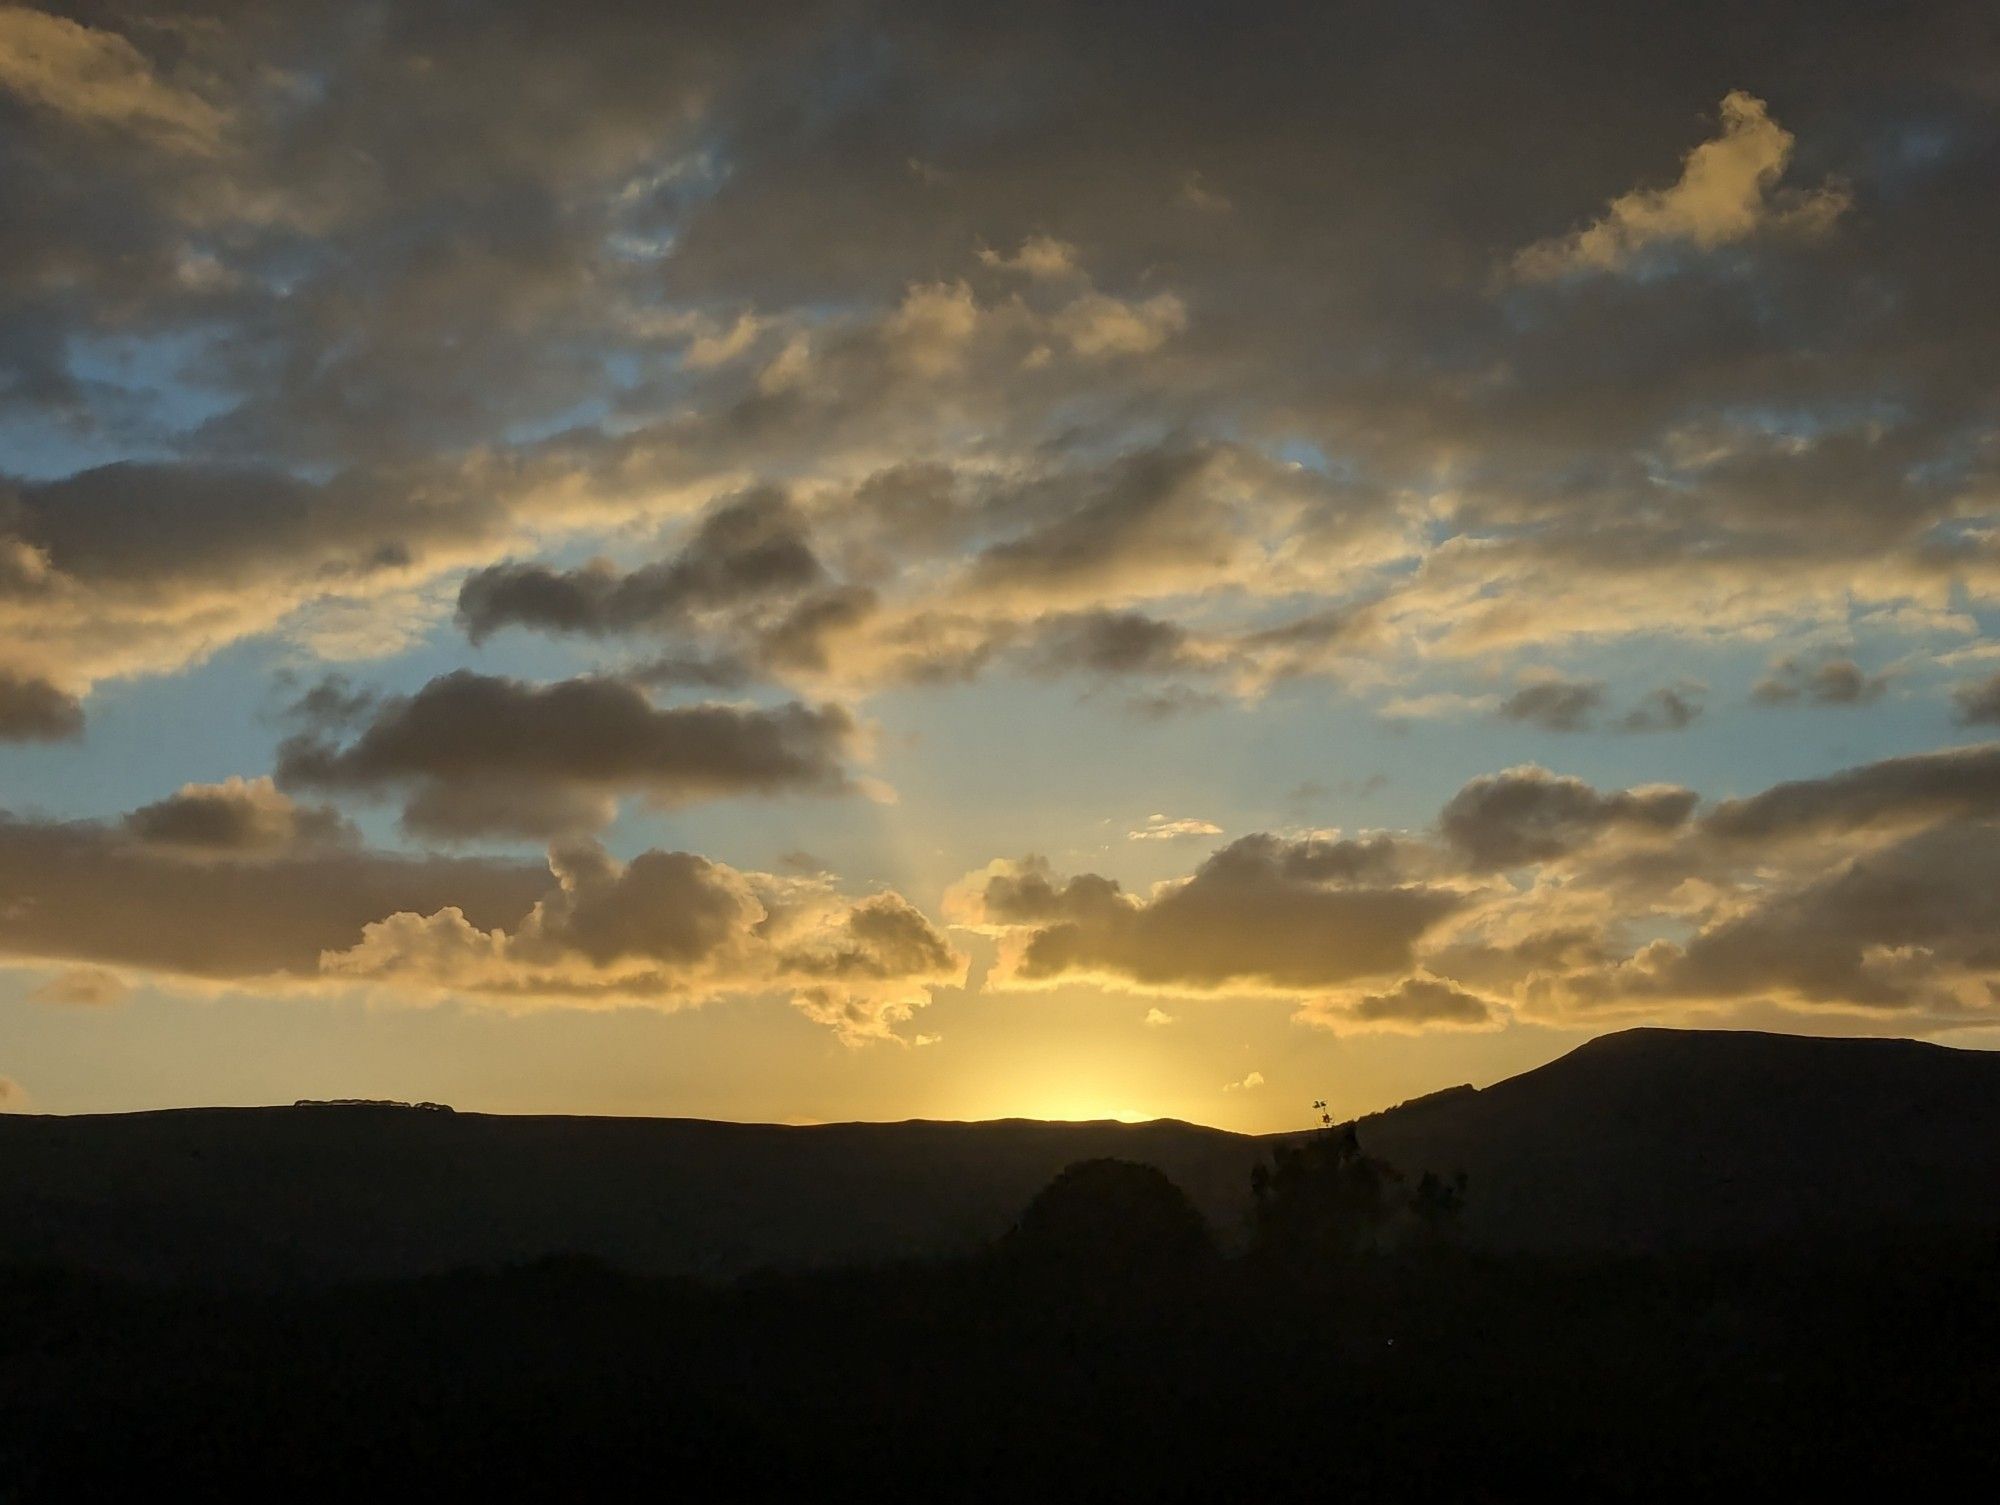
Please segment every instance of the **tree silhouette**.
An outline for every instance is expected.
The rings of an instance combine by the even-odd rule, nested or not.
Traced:
[[[1335,1125],[1325,1102],[1315,1102],[1323,1127],[1298,1141],[1274,1146],[1271,1163],[1255,1167],[1252,1178],[1251,1232],[1253,1249],[1288,1262],[1310,1267],[1340,1261],[1381,1245],[1396,1208],[1393,1191],[1402,1178],[1392,1165],[1363,1153],[1354,1123]]]
[[[1424,1171],[1410,1199],[1410,1209],[1415,1219],[1419,1235],[1423,1242],[1434,1246],[1451,1242],[1456,1238],[1465,1202],[1467,1175],[1462,1169],[1448,1179],[1432,1171]]]

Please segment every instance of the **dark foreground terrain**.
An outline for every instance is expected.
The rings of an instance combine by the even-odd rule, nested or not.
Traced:
[[[623,1275],[580,1261],[296,1293],[200,1294],[17,1270],[0,1282],[0,1499],[273,1498],[1105,1499],[1680,1499],[1863,1489],[1886,1499],[1989,1485],[2000,1462],[2000,1253],[1992,1239],[1931,1239],[1726,1256],[1630,1259],[1474,1256],[1446,1251],[1367,1258],[1307,1276],[1240,1261],[1090,1275],[1020,1266],[1003,1256],[758,1278],[723,1287]]]
[[[892,1125],[809,1130],[315,1109],[0,1123],[0,1502],[176,1498],[537,1498],[1610,1500],[1989,1489],[2000,1461],[2000,1089],[1995,1058],[1908,1044],[1639,1032],[1608,1038],[1507,1083],[1443,1094],[1355,1125],[1261,1142],[1180,1125]]]

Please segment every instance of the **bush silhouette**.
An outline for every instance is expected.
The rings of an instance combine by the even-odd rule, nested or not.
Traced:
[[[1071,1164],[1034,1198],[1000,1246],[1004,1255],[1044,1272],[1105,1281],[1145,1279],[1198,1266],[1213,1258],[1216,1249],[1204,1218],[1182,1189],[1154,1166],[1112,1158],[1101,1158]]]

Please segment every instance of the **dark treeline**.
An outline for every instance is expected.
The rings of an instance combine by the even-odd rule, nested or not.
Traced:
[[[1252,1227],[1225,1253],[1182,1193],[1152,1168],[1101,1160],[1066,1170],[992,1249],[964,1259],[745,1279],[726,1286],[628,1276],[584,1259],[301,1293],[168,1290],[35,1269],[0,1273],[0,1500],[184,1497],[696,1498],[1155,1499],[1640,1499],[1818,1488],[1910,1490],[1993,1476],[2000,1387],[2000,1246],[1990,1234],[1891,1234],[1724,1255],[1586,1260],[1490,1256],[1462,1248],[1452,1232],[1462,1185],[1434,1176],[1405,1180],[1337,1128],[1283,1149],[1259,1175]]]

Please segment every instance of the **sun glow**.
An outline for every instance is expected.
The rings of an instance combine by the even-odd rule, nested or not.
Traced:
[[[1126,1123],[1147,1122],[1160,1116],[1129,1106],[1116,1106],[1106,1100],[1075,1096],[1061,1096],[1044,1099],[1011,1115],[1058,1122],[1083,1122],[1111,1120]]]

